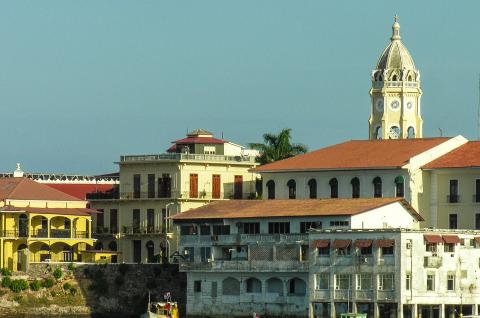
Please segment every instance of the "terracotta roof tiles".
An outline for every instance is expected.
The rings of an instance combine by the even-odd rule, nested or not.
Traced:
[[[465,144],[459,147],[429,163],[422,167],[425,169],[430,169],[453,168],[475,168],[480,167],[480,141],[470,141]]]
[[[81,201],[80,199],[43,184],[39,183],[27,178],[0,178],[0,200],[10,199],[25,200],[35,200],[58,201]]]

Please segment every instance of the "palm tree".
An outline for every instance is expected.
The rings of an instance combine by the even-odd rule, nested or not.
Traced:
[[[303,154],[308,151],[307,147],[303,144],[291,143],[291,128],[286,128],[281,130],[279,134],[267,133],[263,135],[264,143],[250,143],[249,146],[254,149],[258,150],[260,152],[260,156],[258,157],[258,161],[261,165],[269,163],[280,160],[295,156],[299,154]]]

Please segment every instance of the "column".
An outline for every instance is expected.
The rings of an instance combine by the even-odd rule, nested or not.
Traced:
[[[480,306],[476,303],[474,303],[473,308],[473,315],[478,315],[478,306]]]
[[[397,305],[397,318],[403,318],[403,304],[400,302],[398,302]]]
[[[47,238],[50,238],[51,224],[51,219],[49,218],[47,218]]]
[[[439,318],[445,318],[445,304],[441,303],[439,306],[440,309],[438,310],[440,311],[439,314]]]
[[[377,318],[379,317],[379,312],[378,303],[375,301],[373,304],[374,313],[374,317]]]
[[[412,307],[412,318],[417,318],[418,305],[417,304],[413,304],[411,305]]]
[[[70,238],[75,238],[73,237],[74,227],[74,220],[73,220],[70,218],[68,218],[70,222]]]
[[[27,237],[30,237],[31,236],[30,231],[31,233],[31,217],[29,213],[28,215],[28,223],[27,232],[28,230],[27,235]]]
[[[335,303],[333,298],[331,298],[330,306],[331,318],[335,318],[336,316],[335,307]]]

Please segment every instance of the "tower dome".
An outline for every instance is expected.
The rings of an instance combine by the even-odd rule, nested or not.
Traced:
[[[390,69],[403,69],[416,70],[415,65],[413,60],[409,52],[401,40],[400,31],[400,26],[398,22],[398,18],[396,15],[395,21],[392,27],[392,35],[390,44],[385,48],[378,61],[375,69],[381,70]]]

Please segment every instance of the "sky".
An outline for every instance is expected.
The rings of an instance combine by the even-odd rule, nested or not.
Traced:
[[[425,137],[439,136],[439,127],[445,136],[463,135],[471,140],[478,137],[477,121],[480,62],[479,1],[347,1],[219,0],[185,1],[59,0],[0,1],[0,104],[2,124],[0,172],[13,172],[18,161],[26,172],[97,174],[117,171],[116,162],[122,154],[151,154],[164,152],[173,140],[183,138],[187,130],[203,128],[236,143],[244,144],[262,141],[262,134],[292,128],[293,141],[306,144],[311,150],[348,140],[368,138],[370,74],[384,48],[388,46],[394,14],[398,14],[403,42],[409,50],[421,74],[423,131]]]

